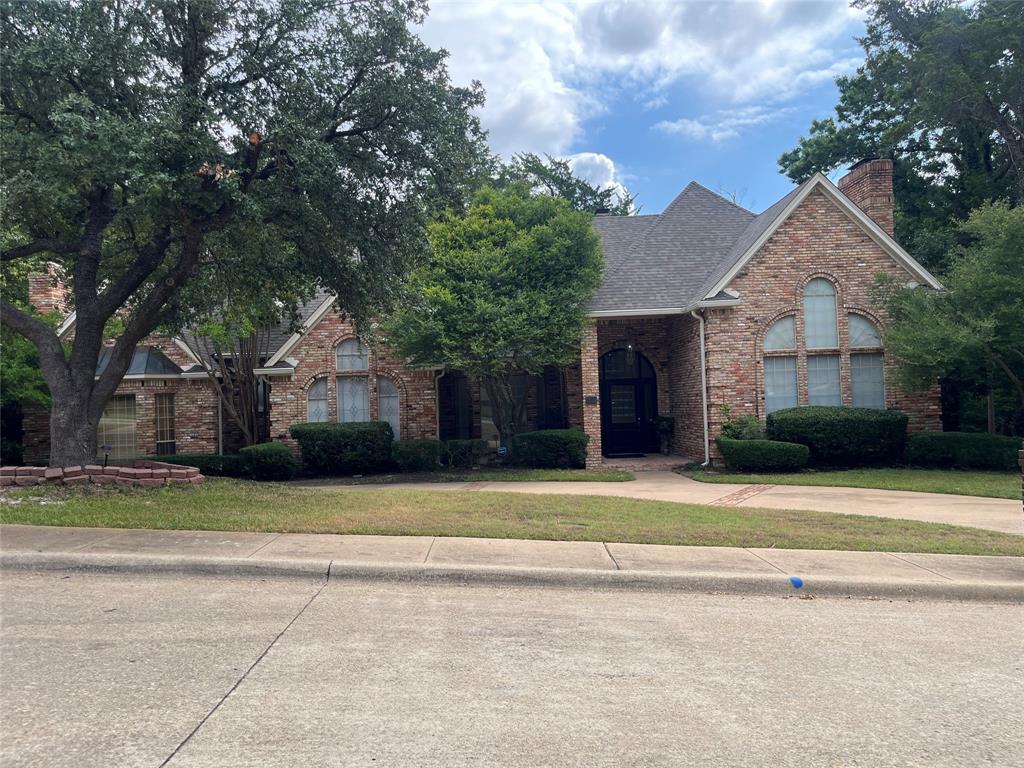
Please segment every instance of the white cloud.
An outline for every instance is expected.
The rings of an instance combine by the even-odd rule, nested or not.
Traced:
[[[719,142],[739,137],[744,129],[773,122],[793,112],[795,108],[791,107],[773,109],[758,106],[730,110],[724,110],[697,118],[682,118],[672,121],[663,120],[655,124],[653,128],[669,135],[678,135],[697,140],[709,139],[715,142]]]
[[[628,195],[624,182],[624,178],[613,160],[603,153],[583,152],[571,155],[565,158],[569,163],[575,175],[586,180],[592,185],[600,189],[613,189],[621,200]]]
[[[596,0],[533,2],[435,0],[421,34],[428,44],[451,51],[450,66],[455,82],[482,81],[488,96],[480,115],[494,150],[506,156],[518,150],[564,155],[579,142],[585,120],[603,112],[606,103],[625,88],[634,92],[638,105],[651,110],[665,105],[675,89],[696,90],[703,100],[723,107],[778,104],[855,67],[858,59],[851,57],[850,23],[864,14],[840,2],[699,2]],[[679,121],[679,132],[702,130],[715,121],[693,118],[694,126]]]

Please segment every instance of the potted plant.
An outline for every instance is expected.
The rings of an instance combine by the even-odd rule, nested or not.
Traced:
[[[660,449],[662,454],[667,455],[670,453],[670,442],[674,429],[674,418],[669,416],[659,416],[656,421],[655,426],[660,438]]]

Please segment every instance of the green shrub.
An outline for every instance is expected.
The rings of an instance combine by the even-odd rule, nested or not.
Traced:
[[[477,439],[453,439],[442,442],[441,461],[446,467],[457,468],[471,468],[477,465],[480,459],[488,451],[488,444],[485,440]]]
[[[928,467],[1012,471],[1018,469],[1018,452],[1022,446],[1022,439],[984,433],[944,432],[924,432],[911,435],[908,444],[908,463],[913,466]]]
[[[299,470],[299,464],[289,447],[283,443],[277,442],[270,442],[242,448],[239,453],[249,476],[256,480],[273,481],[280,481],[293,479]]]
[[[359,423],[302,423],[293,425],[290,429],[290,434],[299,444],[304,465],[315,474],[363,474],[385,471],[391,463],[393,431],[387,422],[363,422]]]
[[[514,436],[510,442],[509,448],[512,463],[520,466],[544,468],[585,468],[586,452],[589,436],[579,429],[553,429],[529,432]]]
[[[392,449],[392,456],[399,469],[404,472],[427,471],[433,471],[437,469],[440,463],[442,444],[438,439],[401,439],[394,442]]]
[[[800,444],[760,439],[736,439],[719,437],[716,442],[729,468],[740,472],[796,472],[806,467],[810,452],[808,447]]]
[[[728,439],[745,440],[764,439],[764,432],[758,418],[752,415],[738,417],[725,422],[722,426],[721,432],[721,436]]]
[[[777,410],[767,416],[767,437],[772,440],[803,444],[810,449],[810,464],[814,466],[841,467],[892,465],[902,462],[906,446],[908,417],[901,412],[862,408],[813,406]]]
[[[194,467],[198,468],[201,474],[208,476],[220,476],[238,478],[247,476],[248,472],[245,462],[241,456],[236,454],[223,455],[215,454],[191,454],[156,455],[142,457],[148,460]]]

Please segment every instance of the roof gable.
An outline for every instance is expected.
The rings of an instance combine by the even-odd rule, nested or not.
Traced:
[[[729,259],[720,266],[721,273],[707,282],[702,298],[708,300],[727,289],[729,283],[801,204],[813,190],[819,189],[844,213],[853,221],[900,266],[932,288],[941,289],[941,283],[822,174],[817,173],[760,215],[747,231],[736,242]]]

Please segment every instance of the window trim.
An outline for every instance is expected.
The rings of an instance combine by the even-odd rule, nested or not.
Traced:
[[[324,423],[330,421],[330,402],[329,377],[325,375],[318,375],[311,380],[306,388],[306,420],[310,423]],[[315,402],[324,402],[324,418],[321,420],[313,421],[310,417],[311,410],[310,405],[313,400],[311,396],[315,387],[323,382],[323,397],[316,397]]]

